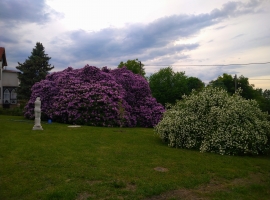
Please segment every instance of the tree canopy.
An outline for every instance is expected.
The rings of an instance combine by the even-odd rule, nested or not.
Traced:
[[[31,88],[35,83],[40,81],[44,79],[48,73],[48,72],[54,68],[54,66],[51,67],[51,64],[49,64],[49,60],[52,58],[45,54],[45,49],[42,44],[43,43],[37,42],[35,47],[32,51],[30,56],[26,59],[24,63],[22,63],[18,62],[18,66],[16,68],[22,72],[22,73],[19,74],[18,79],[20,80],[20,84],[17,92],[18,94],[18,98],[20,99],[24,99],[28,100],[30,98],[31,94]]]
[[[142,62],[137,59],[133,59],[135,60],[129,60],[124,63],[122,60],[118,66],[118,68],[126,67],[127,69],[132,71],[135,74],[139,74],[143,76],[145,76],[145,73],[144,64],[140,63]]]
[[[199,78],[195,77],[188,77],[187,79],[188,93],[190,93],[194,88],[197,91],[201,91],[205,86],[205,85]]]
[[[230,94],[234,94],[236,89],[241,88],[241,90],[242,90],[240,94],[243,98],[248,99],[253,99],[257,101],[260,107],[263,111],[268,111],[269,114],[270,110],[270,102],[269,98],[266,97],[269,96],[269,90],[255,89],[255,85],[250,84],[248,78],[242,75],[235,79],[236,78],[226,73],[225,73],[221,76],[220,76],[215,80],[210,81],[209,85],[215,87],[223,88],[224,89]]]
[[[160,69],[157,73],[152,74],[149,78],[149,84],[153,97],[155,97],[160,104],[164,105],[167,103],[175,104],[176,100],[180,100],[184,94],[190,94],[192,90],[193,89],[200,90],[204,87],[204,83],[199,79],[195,77],[189,77],[185,75],[185,72],[174,72],[172,68],[171,67],[167,67],[167,68]]]

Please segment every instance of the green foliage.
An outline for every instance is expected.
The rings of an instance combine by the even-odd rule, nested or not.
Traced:
[[[254,85],[250,84],[247,77],[245,77],[242,75],[235,80],[235,77],[231,77],[233,76],[225,73],[223,75],[218,77],[217,79],[210,82],[209,85],[210,85],[214,87],[220,87],[226,90],[229,94],[233,94],[235,93],[235,89],[240,88],[242,89],[242,91],[241,96],[247,99],[257,99],[255,98],[259,95],[254,88]],[[236,88],[235,87],[236,85]]]
[[[184,72],[174,72],[172,68],[171,67],[167,67],[167,68],[160,69],[157,73],[152,74],[149,78],[149,84],[153,97],[155,97],[159,103],[163,104],[164,105],[167,103],[173,104],[177,101],[175,100],[180,100],[185,93],[186,95],[191,93],[192,89],[200,90],[204,87],[204,83],[199,79],[194,77],[187,77]]]
[[[235,89],[240,87],[242,91],[240,95],[244,98],[247,99],[253,99],[257,101],[262,111],[267,111],[270,115],[270,107],[269,90],[265,90],[264,93],[262,89],[256,89],[255,90],[254,85],[250,84],[248,78],[242,75],[235,80],[235,77],[231,77],[233,76],[225,73],[223,75],[218,77],[216,80],[213,80],[208,84],[213,87],[217,87],[225,89],[231,95],[235,93]]]
[[[261,90],[263,89],[259,89],[260,94],[262,94],[259,99],[257,97],[257,100],[260,105],[260,106],[263,111],[267,111],[269,115],[269,120],[270,118],[270,90],[267,90],[267,89],[263,91]]]
[[[270,100],[270,90],[268,90],[266,89],[263,93],[263,97],[266,99]]]
[[[23,107],[6,108],[4,108],[0,107],[0,115],[4,115],[17,116],[23,116],[23,111],[24,111]]]
[[[205,85],[199,78],[195,77],[189,77],[187,78],[188,94],[190,94],[190,93],[193,89],[197,91],[201,91],[205,86]]]
[[[233,76],[225,73],[223,75],[218,77],[216,80],[212,80],[209,84],[210,86],[215,87],[219,87],[224,89],[230,94],[234,94],[235,92],[235,81],[233,77],[231,77]],[[240,83],[239,80],[238,83]]]
[[[43,43],[37,42],[35,47],[31,53],[31,56],[30,56],[26,59],[24,63],[19,63],[18,61],[18,65],[16,68],[22,72],[18,76],[20,83],[19,87],[17,91],[18,95],[18,99],[24,99],[28,100],[30,98],[31,94],[31,88],[35,83],[45,79],[45,78],[49,71],[53,69],[54,65],[52,68],[50,63],[49,65],[49,61],[51,58],[46,54],[45,53],[45,49],[42,44]]]
[[[246,100],[237,93],[231,96],[223,89],[209,87],[197,94],[194,92],[189,96],[184,96],[184,101],[179,101],[173,106],[165,112],[163,118],[155,128],[155,132],[160,136],[163,141],[167,142],[169,146],[192,149],[197,149],[203,152],[214,152],[220,154],[236,155],[249,154],[266,154],[270,146],[270,124],[267,120],[267,114],[262,112],[259,108],[257,102],[253,100]]]
[[[139,74],[143,76],[145,76],[145,73],[144,64],[140,63],[142,62],[137,59],[133,59],[135,60],[129,60],[126,62],[124,63],[122,60],[118,66],[118,68],[126,67],[127,69],[131,71],[135,74]]]

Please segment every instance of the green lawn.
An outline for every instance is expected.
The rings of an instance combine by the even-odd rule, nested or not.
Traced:
[[[114,128],[92,127],[69,128],[67,124],[50,123],[42,122],[43,131],[32,131],[33,121],[26,120],[21,117],[0,115],[0,200],[19,199],[103,199],[198,199],[270,199],[270,157],[248,157],[224,156],[187,150],[170,148],[159,139],[150,128]],[[165,168],[165,171],[156,171],[155,168],[161,169]]]

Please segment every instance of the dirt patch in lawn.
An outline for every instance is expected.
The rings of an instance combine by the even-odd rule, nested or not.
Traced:
[[[92,181],[87,181],[88,184],[91,185],[102,183],[102,181],[98,180],[90,180]]]
[[[163,172],[167,172],[169,170],[167,168],[161,167],[155,167],[154,170],[156,171]]]
[[[137,188],[135,184],[131,183],[129,183],[126,185],[126,189],[129,191],[131,191],[135,192]]]
[[[113,130],[113,132],[127,132],[124,130]]]
[[[79,194],[76,199],[77,200],[86,200],[90,197],[94,197],[92,195],[86,192],[82,192],[84,193]]]
[[[260,183],[264,179],[264,175],[259,173],[255,173],[257,174],[251,174],[246,178],[239,178],[231,180],[214,180],[216,179],[211,180],[208,184],[202,185],[196,188],[192,189],[187,189],[183,188],[171,191],[166,192],[159,195],[144,199],[147,200],[156,200],[173,199],[194,200],[207,200],[210,198],[206,197],[212,193],[219,191],[229,191],[231,187],[238,186],[247,186],[253,184]]]

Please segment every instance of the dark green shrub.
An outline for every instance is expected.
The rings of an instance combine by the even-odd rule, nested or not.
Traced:
[[[2,115],[6,115],[19,116],[23,116],[23,108],[18,107],[10,108],[2,108],[1,106],[0,110],[0,114]]]

